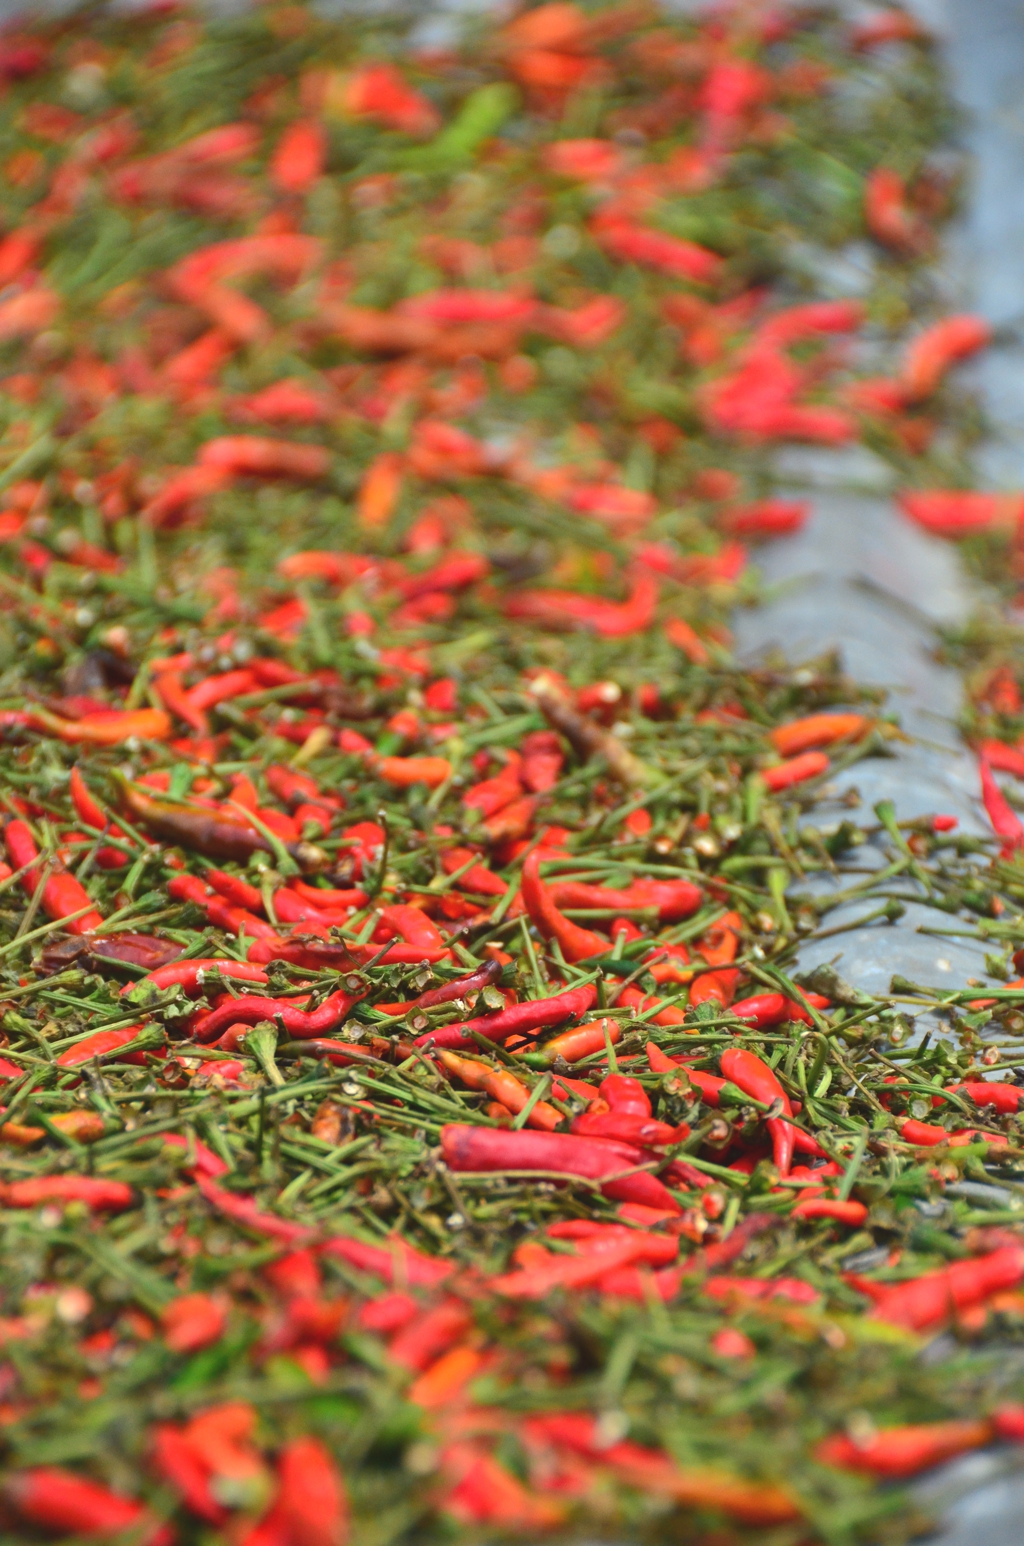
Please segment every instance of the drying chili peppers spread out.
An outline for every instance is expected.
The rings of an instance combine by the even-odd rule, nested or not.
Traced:
[[[1024,1441],[1024,1383],[1005,1346],[1024,1337],[1024,828],[1000,779],[1024,775],[1022,696],[1011,660],[980,668],[973,725],[993,837],[964,836],[944,813],[861,809],[841,771],[891,752],[898,723],[832,659],[741,670],[730,655],[727,610],[754,590],[747,545],[798,530],[809,510],[782,481],[794,445],[863,446],[890,464],[907,516],[948,534],[1015,527],[1020,499],[952,492],[973,428],[946,376],[989,339],[976,317],[942,318],[927,267],[952,189],[943,139],[950,122],[930,45],[909,15],[739,4],[678,22],[641,0],[589,8],[558,0],[453,36],[380,18],[332,23],[293,3],[206,21],[170,4],[0,32],[0,803],[0,1229],[0,1530],[5,1540],[108,1539],[186,1546],[374,1546],[580,1533],[628,1540],[901,1542],[922,1523],[900,1482],[964,1450]],[[848,903],[885,930],[912,899],[936,910],[934,928],[990,941],[985,973],[963,991],[898,979],[876,997],[841,976]],[[800,944],[832,936],[835,965],[800,971]]]

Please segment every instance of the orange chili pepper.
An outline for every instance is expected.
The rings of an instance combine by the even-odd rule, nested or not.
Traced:
[[[871,722],[866,716],[856,713],[823,713],[812,715],[775,727],[768,736],[776,752],[785,757],[834,744],[836,741],[861,738],[870,727]]]

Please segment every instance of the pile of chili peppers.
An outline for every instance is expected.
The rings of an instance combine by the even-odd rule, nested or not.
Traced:
[[[889,463],[909,517],[950,534],[1018,518],[1013,500],[949,490],[975,430],[948,377],[989,335],[975,317],[942,318],[927,266],[955,190],[942,142],[951,122],[929,42],[907,12],[881,9],[855,24],[829,11],[742,2],[681,22],[641,0],[591,7],[557,0],[451,36],[378,18],[333,23],[294,3],[209,20],[169,5],[10,27],[0,35],[0,735],[0,1274],[0,1529],[6,1538],[334,1546],[602,1533],[616,1539],[901,1542],[923,1522],[897,1483],[968,1449],[1024,1442],[1024,1380],[1006,1347],[1024,1338],[1024,828],[994,774],[1024,775],[1019,672],[991,663],[975,696],[991,838],[964,835],[944,813],[863,812],[834,776],[893,748],[898,722],[831,659],[742,670],[731,658],[727,611],[755,589],[747,545],[798,530],[810,508],[784,481],[792,445],[863,446]],[[936,911],[935,929],[991,945],[966,991],[898,979],[879,997],[842,978],[843,908],[861,900],[859,925],[887,929],[913,900]],[[801,972],[801,945],[833,936],[835,964]]]

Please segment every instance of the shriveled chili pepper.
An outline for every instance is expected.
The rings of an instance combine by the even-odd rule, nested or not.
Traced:
[[[597,1002],[597,990],[592,983],[547,998],[528,1001],[510,1006],[493,1014],[454,1024],[446,1025],[416,1038],[416,1044],[457,1049],[478,1050],[471,1033],[476,1031],[497,1042],[504,1042],[514,1035],[542,1030],[586,1013]]]
[[[264,835],[240,817],[235,818],[225,810],[212,811],[183,803],[174,803],[150,794],[115,771],[112,775],[118,786],[123,804],[142,825],[164,840],[211,856],[245,861],[252,852],[273,852],[272,846]],[[322,864],[321,852],[306,843],[285,843],[291,857],[307,870],[314,870]]]
[[[415,1008],[424,1008],[466,998],[501,979],[503,969],[500,962],[489,960],[466,976],[427,990],[421,994],[409,1005],[402,1007]]]

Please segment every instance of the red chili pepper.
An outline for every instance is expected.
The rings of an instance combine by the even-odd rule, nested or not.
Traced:
[[[652,1109],[650,1099],[640,1080],[630,1076],[618,1074],[610,1074],[603,1079],[599,1087],[599,1095],[610,1107],[613,1111],[650,1118]]]
[[[1024,496],[1019,495],[953,490],[909,490],[899,493],[898,503],[903,513],[920,526],[936,535],[954,539],[961,539],[981,531],[996,530],[1011,534],[1018,526],[1024,513]]]
[[[803,528],[810,516],[811,505],[798,501],[764,500],[740,506],[734,506],[723,511],[718,520],[720,527],[733,536],[743,538],[775,538],[794,534]],[[666,624],[666,636],[684,650],[686,646],[675,633],[683,633],[678,627],[681,619],[672,619],[673,633]],[[700,640],[694,635],[707,661],[707,652]],[[683,630],[688,629],[689,625],[683,624]]]
[[[146,1546],[170,1546],[175,1534],[168,1525],[157,1525],[142,1504],[93,1481],[57,1467],[44,1466],[9,1474],[2,1486],[4,1498],[21,1518],[29,1525],[64,1536],[104,1537],[121,1535],[130,1530]]]
[[[594,1416],[589,1413],[557,1412],[527,1419],[527,1434],[548,1445],[567,1448],[572,1454],[580,1454],[611,1470],[623,1483],[643,1494],[672,1498],[680,1507],[718,1512],[751,1525],[776,1525],[797,1519],[800,1513],[793,1501],[781,1488],[771,1484],[746,1481],[729,1473],[706,1466],[681,1467],[664,1452],[623,1439],[608,1446]]]
[[[43,1206],[49,1203],[80,1202],[92,1211],[120,1211],[132,1205],[134,1194],[131,1187],[121,1182],[102,1180],[86,1176],[63,1174],[0,1184],[0,1197],[6,1207],[27,1208]]]
[[[294,769],[272,764],[265,770],[266,783],[274,795],[287,805],[308,803],[321,804],[333,810],[342,808],[343,802],[339,797],[322,793],[314,779]],[[253,669],[259,680],[264,681],[264,666],[282,664],[277,662],[256,662]],[[301,679],[300,673],[293,673],[286,667],[286,674],[293,679]]]
[[[194,996],[204,991],[206,977],[216,972],[223,977],[242,982],[261,984],[267,983],[267,974],[258,967],[226,958],[212,957],[171,963],[152,972],[135,983],[125,984],[121,995],[138,995],[137,990],[150,987],[159,991],[179,984],[187,995]]]
[[[455,1171],[534,1170],[599,1179],[642,1165],[647,1157],[642,1149],[610,1139],[582,1138],[569,1134],[536,1132],[527,1130],[505,1131],[456,1124],[442,1127],[441,1144],[445,1161]],[[637,1172],[606,1183],[601,1189],[603,1194],[616,1200],[641,1203],[677,1213],[682,1211],[671,1192],[649,1172]]]
[[[561,882],[556,880],[548,883],[548,893],[558,908],[620,908],[624,910],[648,907],[657,909],[660,923],[669,923],[681,921],[696,912],[704,898],[700,887],[688,881],[659,882],[647,879],[638,879],[625,889],[614,889],[575,881]]]
[[[674,278],[708,284],[715,279],[721,267],[721,259],[714,253],[694,243],[630,221],[622,217],[611,217],[592,219],[591,227],[600,246],[612,257],[622,263],[633,263],[650,268]]]
[[[654,998],[646,995],[638,988],[633,985],[628,985],[619,990],[617,1004],[624,1007],[635,1007],[638,1011],[646,1014],[650,1023],[663,1026],[684,1025],[686,1021],[686,1011],[680,1004]],[[711,981],[717,974],[705,974],[701,981]],[[652,1015],[646,1013],[659,1004],[664,1006]]]
[[[228,1025],[238,1023],[254,1025],[266,1019],[281,1024],[290,1036],[301,1039],[318,1036],[333,1029],[344,1020],[353,1006],[364,994],[338,991],[326,997],[317,1009],[309,1011],[299,1008],[296,1000],[268,998],[257,995],[240,995],[197,1017],[192,1027],[192,1034],[197,1041],[205,1043],[215,1040]]]
[[[594,1284],[600,1287],[609,1273],[638,1262],[660,1266],[672,1261],[678,1254],[678,1239],[668,1236],[659,1236],[613,1226],[606,1232],[584,1238],[582,1249],[577,1256],[550,1256],[518,1271],[491,1278],[487,1284],[490,1290],[508,1297],[538,1299],[555,1289],[582,1289]]]
[[[256,915],[214,894],[206,900],[207,917],[213,925],[235,935],[243,934],[257,941],[263,940],[277,942],[281,938],[273,926]],[[307,931],[315,933],[320,926],[310,922]]]
[[[949,367],[954,363],[986,347],[991,340],[992,330],[986,320],[976,315],[964,314],[949,316],[927,328],[913,340],[907,351],[901,373],[901,382],[907,400],[914,402],[927,398],[936,390]]]
[[[541,1030],[586,1013],[597,1001],[597,991],[592,983],[551,997],[508,1006],[503,1010],[465,1022],[444,1026],[416,1038],[416,1045],[432,1044],[440,1048],[478,1050],[472,1035],[475,1030],[493,1041],[504,1043],[512,1036]]]
[[[1004,851],[1010,851],[1024,845],[1024,827],[1009,804],[992,775],[990,767],[986,759],[982,756],[979,760],[983,802],[994,832],[1003,842]]]
[[[861,1443],[844,1434],[833,1435],[817,1444],[814,1454],[819,1463],[891,1478],[906,1478],[942,1463],[961,1453],[984,1446],[994,1435],[991,1421],[963,1419],[883,1429]]]
[[[878,167],[870,172],[865,181],[864,203],[865,221],[870,235],[883,246],[905,255],[918,255],[929,246],[929,234],[923,220],[908,207],[906,185],[901,177],[892,168]]]
[[[55,862],[43,886],[41,905],[47,917],[55,921],[68,919],[67,930],[77,936],[88,933],[99,927],[103,920],[84,887],[75,877],[65,871],[59,860]],[[24,821],[15,818],[7,824],[4,834],[8,854],[16,870],[36,863],[41,856],[31,832]],[[31,867],[22,878],[22,884],[29,896],[33,895],[39,883],[38,871]],[[82,908],[89,909],[82,915]]]
[[[485,579],[490,573],[490,564],[485,555],[478,553],[453,553],[448,554],[442,561],[426,572],[400,579],[398,587],[403,596],[408,600],[433,592],[459,590]],[[495,292],[482,292],[494,301],[512,299]],[[472,292],[456,291],[451,294],[463,296]],[[424,297],[416,297],[417,301],[422,301]]]
[[[238,877],[219,870],[214,869],[206,872],[206,880],[213,889],[228,900],[251,911],[262,910],[263,904],[261,891]]]
[[[207,441],[198,454],[199,466],[238,476],[259,477],[279,477],[302,481],[320,481],[330,468],[331,455],[327,447],[253,436],[224,436]]]
[[[777,765],[762,769],[760,775],[766,787],[771,791],[776,792],[819,776],[828,770],[831,761],[825,753],[818,751],[809,751]]]
[[[706,1002],[716,1002],[723,1008],[729,1007],[739,980],[740,973],[738,969],[728,968],[703,973],[694,979],[689,991],[689,1000],[691,1007]]]
[[[229,1517],[228,1509],[216,1499],[210,1485],[213,1473],[197,1452],[187,1433],[168,1422],[154,1425],[151,1437],[151,1460],[156,1471],[182,1500],[189,1511],[207,1522],[217,1526],[223,1525]]]
[[[995,1436],[1006,1441],[1018,1443],[1024,1442],[1024,1404],[1012,1402],[1000,1404],[992,1414],[992,1423]]]
[[[296,878],[289,881],[289,888],[300,899],[330,911],[348,909],[361,907],[368,900],[366,892],[359,888],[324,888],[312,886]]]
[[[950,1092],[956,1094],[966,1094],[977,1106],[982,1107],[992,1104],[999,1113],[1017,1113],[1024,1095],[1024,1090],[1019,1086],[992,1081],[978,1080],[947,1086]]]
[[[746,1094],[765,1104],[781,1099],[783,1111],[787,1117],[793,1115],[789,1098],[772,1069],[753,1053],[737,1048],[730,1048],[721,1054],[720,1065],[724,1076]],[[781,1118],[771,1118],[766,1123],[772,1139],[775,1164],[781,1176],[786,1177],[790,1172],[794,1147],[794,1128]]]
[[[681,1059],[673,1059],[662,1052],[653,1041],[647,1041],[645,1049],[651,1071],[657,1073],[674,1073],[682,1063]],[[719,1081],[723,1084],[727,1081]]]
[[[263,1212],[252,1198],[226,1191],[208,1177],[197,1173],[196,1184],[202,1195],[216,1210],[240,1225],[257,1233],[278,1239],[290,1246],[303,1244],[313,1238],[315,1232],[309,1228]]]
[[[538,794],[553,788],[559,778],[565,759],[558,736],[553,731],[536,731],[528,734],[522,741],[522,763],[520,767],[520,776],[523,784],[528,791]]]
[[[825,1197],[806,1197],[796,1203],[790,1214],[790,1218],[808,1219],[828,1218],[855,1228],[861,1226],[868,1216],[868,1208],[862,1203],[855,1200],[842,1201]]]
[[[132,1026],[96,1032],[62,1051],[55,1060],[58,1066],[65,1068],[74,1067],[118,1050],[135,1039],[143,1028],[142,1023]],[[141,1050],[116,1059],[141,1066],[145,1066],[145,1055]]]
[[[524,905],[532,921],[545,939],[556,939],[567,961],[573,963],[594,955],[607,953],[607,941],[592,930],[582,928],[563,916],[553,901],[539,873],[540,856],[535,849],[527,858],[523,866],[521,885]]]
[[[518,752],[510,751],[508,761],[497,776],[472,785],[463,797],[462,802],[467,808],[479,812],[484,819],[492,816],[521,796],[522,788],[519,773],[521,758]]]
[[[180,1296],[164,1307],[161,1313],[165,1344],[174,1352],[189,1353],[211,1345],[220,1339],[226,1327],[227,1319],[224,1303],[205,1293],[195,1293]]]
[[[803,1004],[780,993],[769,993],[734,1002],[730,1007],[731,1013],[741,1018],[750,1019],[757,1028],[768,1028],[784,1021],[799,1021],[808,1025],[813,1024],[813,1019]],[[829,1000],[821,995],[806,992],[806,1001],[816,1009],[829,1008]]]
[[[206,678],[188,691],[187,700],[198,714],[220,703],[253,691],[259,684],[255,675],[250,669],[237,669]]]
[[[438,756],[386,756],[373,761],[374,770],[381,779],[397,787],[407,788],[421,783],[432,789],[439,787],[451,776],[453,769],[449,759]]]
[[[222,368],[237,350],[237,341],[219,328],[213,326],[193,342],[173,355],[163,366],[163,377],[186,398],[208,386],[217,378]]]
[[[641,574],[633,581],[629,598],[620,604],[600,597],[555,589],[523,591],[510,595],[504,603],[505,615],[514,618],[531,619],[558,630],[576,626],[590,629],[604,637],[621,637],[641,632],[652,624],[659,595],[659,588],[652,576]]]
[[[613,1109],[604,1113],[586,1112],[575,1118],[571,1125],[571,1133],[586,1137],[610,1138],[633,1144],[658,1147],[680,1142],[689,1135],[690,1129],[685,1123],[675,1127],[648,1116]]]
[[[306,193],[323,173],[327,154],[327,143],[324,130],[316,120],[300,119],[290,124],[283,133],[276,147],[270,163],[270,173],[273,180],[282,191],[293,194]]]
[[[884,1288],[869,1313],[869,1318],[876,1319],[914,1331],[923,1332],[937,1328],[959,1311],[981,1303],[994,1293],[1016,1287],[1024,1277],[1024,1247],[1015,1244],[1003,1246],[984,1256],[957,1262],[908,1282]]]
[[[69,790],[75,811],[84,823],[101,831],[108,831],[111,836],[122,839],[125,835],[121,829],[109,821],[91,795],[77,765],[70,771]],[[114,869],[126,867],[130,863],[128,855],[113,847],[104,846],[97,849],[96,862],[103,869]]]
[[[368,63],[350,74],[341,89],[338,104],[343,111],[355,117],[369,117],[388,127],[413,136],[419,137],[434,134],[441,125],[437,110],[429,100],[411,87],[395,67],[385,63]]]
[[[464,871],[455,883],[459,889],[478,896],[504,896],[508,884],[480,861]],[[447,875],[465,866],[474,856],[474,849],[457,847],[444,851],[440,856],[442,868]]]
[[[282,1449],[278,1461],[279,1491],[273,1508],[283,1519],[289,1541],[298,1546],[346,1546],[349,1533],[349,1506],[342,1477],[330,1453],[318,1439],[308,1436],[291,1439]]]
[[[385,1248],[352,1237],[339,1235],[329,1238],[321,1247],[321,1254],[336,1257],[360,1271],[372,1273],[391,1283],[398,1280],[412,1288],[435,1288],[455,1271],[455,1263],[430,1257],[412,1247],[398,1236],[392,1236]]]
[[[205,908],[211,896],[210,890],[198,876],[186,873],[174,874],[167,883],[168,893],[173,899],[184,902],[188,901]]]

